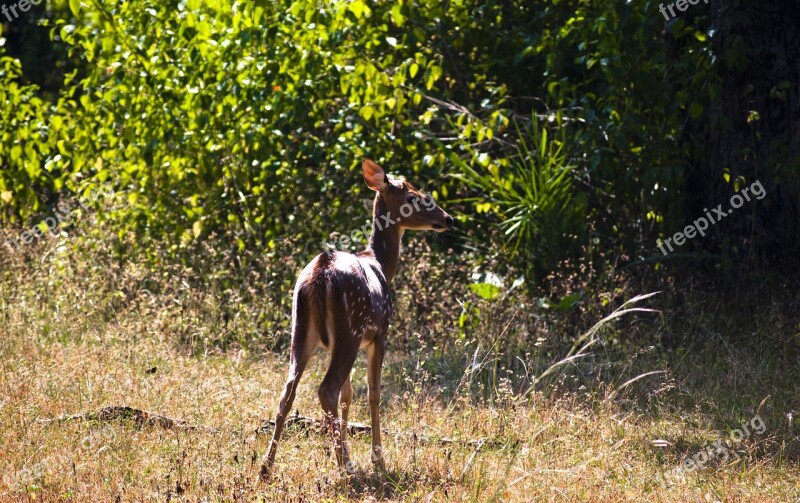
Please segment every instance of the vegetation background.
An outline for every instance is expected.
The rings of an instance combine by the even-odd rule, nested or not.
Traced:
[[[312,500],[360,499],[789,501],[798,499],[800,331],[797,262],[800,250],[800,15],[795,2],[718,0],[690,5],[668,22],[654,1],[512,0],[124,1],[74,0],[29,4],[0,23],[0,499],[65,500],[217,499]],[[253,431],[274,409],[286,370],[291,288],[297,273],[325,244],[368,223],[370,193],[361,179],[360,161],[368,156],[427,190],[457,219],[456,229],[442,235],[408,234],[394,291],[396,297],[383,406],[392,440],[388,474],[370,473],[366,443],[353,439],[364,470],[354,478],[340,477],[318,436],[291,435],[279,456],[279,474],[269,487],[256,484],[257,466],[267,442]],[[656,245],[757,180],[767,193],[664,256]],[[732,445],[735,456],[715,459],[665,484],[662,476],[759,414],[768,430]],[[106,406],[127,406],[188,421],[193,428],[160,428],[132,413],[111,419],[95,412]],[[321,358],[302,384],[297,406],[305,416],[318,414],[315,388],[326,363]],[[76,413],[85,420],[49,421]]]

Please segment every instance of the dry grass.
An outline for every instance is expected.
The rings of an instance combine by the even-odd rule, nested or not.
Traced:
[[[797,411],[797,368],[785,372],[743,349],[724,354],[731,367],[717,368],[709,355],[656,355],[628,370],[628,376],[657,368],[668,372],[636,381],[612,399],[608,398],[624,379],[617,375],[614,387],[598,376],[592,389],[570,384],[570,372],[546,393],[520,394],[511,380],[497,380],[488,399],[457,385],[458,377],[447,374],[431,379],[430,372],[453,367],[471,359],[465,353],[437,366],[418,366],[419,356],[391,350],[385,368],[383,411],[388,473],[375,475],[368,461],[368,436],[350,439],[359,472],[350,478],[339,473],[321,435],[290,431],[281,443],[274,477],[267,486],[257,482],[260,457],[265,452],[268,438],[254,435],[255,428],[274,412],[286,371],[285,355],[236,349],[199,356],[176,341],[171,327],[190,323],[163,298],[149,298],[110,310],[98,307],[107,293],[73,289],[68,281],[58,283],[47,269],[45,274],[6,276],[0,321],[0,501],[36,500],[117,501],[171,500],[206,501],[369,501],[380,500],[439,501],[790,501],[799,499],[798,429],[786,414]],[[659,485],[660,475],[715,440],[720,424],[742,424],[766,395],[770,395],[762,412],[768,431],[738,445],[738,458],[697,471],[665,488]],[[119,421],[46,422],[42,419],[96,410],[107,405],[125,405],[177,418],[209,429],[171,430]],[[316,389],[328,359],[321,354],[312,361],[302,381],[295,407],[303,414],[319,417]],[[355,368],[353,421],[368,422],[363,356]],[[489,439],[481,450],[463,444],[443,446],[416,441],[413,436]],[[668,441],[660,447],[652,443],[659,439]]]

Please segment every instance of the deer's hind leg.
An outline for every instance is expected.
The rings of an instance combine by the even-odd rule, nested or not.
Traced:
[[[346,442],[348,433],[348,420],[353,394],[353,390],[350,377],[349,373],[344,382],[340,391],[339,402],[341,409],[341,427],[344,445],[344,450],[347,450]]]
[[[338,402],[345,386],[345,382],[349,383],[349,376],[357,354],[358,348],[343,344],[338,345],[334,344],[330,366],[319,388],[319,397],[324,413],[324,423],[332,441],[337,462],[340,468],[344,468],[351,472],[349,454],[346,444],[346,430],[342,428],[342,422],[339,418],[338,411]],[[347,412],[343,412],[346,418]]]
[[[347,430],[341,426],[346,422],[349,411],[345,409],[342,414],[342,420],[339,419],[338,405],[341,400],[348,409],[352,395],[352,387],[350,383],[350,376],[359,348],[359,343],[351,329],[351,322],[346,304],[342,298],[336,298],[332,294],[328,296],[328,310],[326,323],[330,343],[331,357],[329,368],[319,388],[319,398],[323,409],[324,417],[323,422],[331,437],[338,466],[352,472],[352,468],[346,443]]]
[[[286,420],[295,398],[298,384],[307,364],[320,342],[320,327],[314,321],[304,299],[300,298],[296,304],[296,311],[294,315],[293,335],[291,346],[290,365],[288,377],[281,395],[272,438],[260,472],[260,479],[267,480],[270,476],[274,463],[279,442]]]

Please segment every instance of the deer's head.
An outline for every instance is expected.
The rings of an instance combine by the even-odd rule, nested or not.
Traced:
[[[376,213],[380,205],[387,216],[382,219],[386,222],[391,222],[402,229],[443,231],[453,226],[454,219],[438,206],[430,195],[421,192],[405,180],[394,180],[390,179],[383,168],[367,158],[362,165],[364,178],[370,189],[377,192],[376,201]],[[375,213],[374,218],[379,218]]]

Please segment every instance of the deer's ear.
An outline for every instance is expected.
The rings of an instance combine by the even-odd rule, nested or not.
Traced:
[[[381,192],[387,189],[389,185],[388,177],[383,168],[371,160],[369,159],[364,159],[362,166],[363,174],[365,181],[369,188],[375,191]]]

